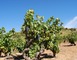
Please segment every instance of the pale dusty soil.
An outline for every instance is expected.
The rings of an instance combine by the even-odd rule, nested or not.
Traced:
[[[70,46],[70,44],[68,43],[61,43],[60,46],[60,51],[56,56],[56,58],[45,58],[41,60],[77,60],[77,46]],[[45,53],[49,54],[47,55],[52,55],[52,52],[49,50],[45,50],[44,54]],[[4,60],[4,58],[0,58],[0,60]],[[77,43],[76,42],[76,44],[77,44]]]
[[[61,44],[60,45],[60,51],[57,55],[56,58],[46,58],[42,60],[77,60],[77,46],[70,46],[70,44],[68,43],[63,43]],[[49,51],[44,52],[50,54],[50,51]],[[76,42],[76,44],[77,44],[77,43]],[[52,54],[52,53],[51,52],[51,54]]]

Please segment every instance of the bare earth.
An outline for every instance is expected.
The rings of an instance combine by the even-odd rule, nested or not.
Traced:
[[[77,46],[70,46],[70,44],[68,43],[61,43],[60,46],[60,51],[57,55],[56,58],[46,58],[42,60],[77,60]],[[50,54],[50,51],[49,51],[44,52]],[[76,42],[76,44],[77,44],[77,43]]]
[[[77,46],[70,46],[70,44],[68,43],[61,43],[60,46],[60,51],[56,56],[56,58],[45,58],[41,60],[77,60]],[[51,54],[52,55],[51,51],[49,50],[47,50],[43,53],[48,53],[50,55]],[[4,60],[4,58],[0,58],[0,60]],[[76,42],[76,44],[77,44],[77,43]]]

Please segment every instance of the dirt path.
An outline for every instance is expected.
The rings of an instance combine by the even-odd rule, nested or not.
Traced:
[[[70,46],[70,44],[68,43],[61,43],[60,46],[60,52],[58,53],[56,58],[45,58],[42,60],[77,60],[77,46]],[[47,51],[46,49],[45,53],[52,54],[50,50]],[[4,60],[4,58],[0,58],[0,60]],[[76,44],[77,44],[77,43],[76,42]]]
[[[60,46],[60,52],[58,53],[56,58],[46,58],[42,60],[77,60],[77,46],[70,46],[70,44],[68,43],[62,43]],[[44,52],[49,54],[51,52],[49,51]],[[76,42],[76,44],[77,44],[77,43]]]

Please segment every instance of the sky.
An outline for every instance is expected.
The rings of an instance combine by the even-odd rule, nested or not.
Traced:
[[[15,28],[16,31],[21,31],[21,27],[24,22],[24,17],[26,13],[27,10],[32,9],[34,10],[36,16],[37,15],[44,16],[45,18],[44,22],[45,21],[50,17],[53,16],[56,18],[60,18],[61,22],[65,23],[63,25],[63,26],[69,28],[77,28],[77,0],[0,0],[0,28],[3,27],[7,28],[6,29],[6,31],[8,31],[12,29],[13,28]]]

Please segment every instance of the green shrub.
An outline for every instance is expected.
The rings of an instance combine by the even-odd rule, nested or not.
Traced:
[[[26,38],[25,41],[26,42],[25,45],[26,43],[25,48],[30,48],[29,52],[27,53],[28,55],[28,57],[33,58],[34,58],[36,54],[35,53],[35,52],[39,52],[43,49],[50,49],[53,53],[55,57],[55,54],[59,52],[59,48],[58,45],[60,42],[60,38],[58,37],[61,37],[57,35],[60,35],[60,32],[63,27],[62,26],[63,23],[61,23],[59,18],[56,18],[56,20],[53,16],[49,18],[46,22],[42,21],[44,20],[44,17],[42,16],[36,15],[36,19],[34,19],[34,11],[32,10],[28,10],[25,16],[24,23],[22,26],[22,30],[25,35]],[[37,48],[38,46],[39,48],[40,49]],[[36,47],[35,45],[36,43]]]

